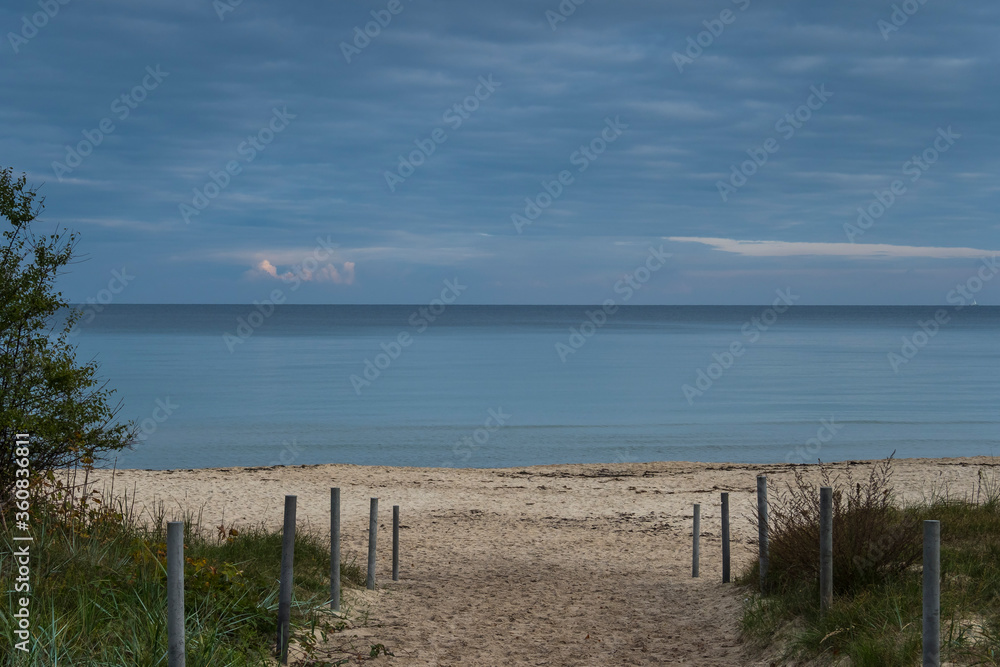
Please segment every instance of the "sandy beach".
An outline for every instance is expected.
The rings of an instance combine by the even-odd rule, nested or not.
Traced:
[[[720,491],[731,493],[733,576],[750,563],[757,545],[749,518],[755,499],[756,475],[766,474],[772,490],[793,479],[793,466],[664,462],[650,463],[560,465],[497,469],[398,468],[337,465],[156,471],[120,470],[115,473],[115,493],[132,489],[140,507],[164,501],[168,512],[201,511],[205,529],[222,524],[280,526],[284,494],[297,495],[299,529],[329,535],[329,487],[341,487],[344,559],[365,562],[369,497],[379,497],[378,591],[345,591],[345,601],[357,628],[338,635],[334,644],[367,647],[382,642],[395,656],[379,660],[401,665],[771,665],[746,650],[737,640],[741,589],[721,582]],[[974,490],[979,470],[993,471],[996,461],[984,458],[904,459],[894,463],[894,485],[903,500],[918,500],[936,493],[968,494]],[[401,581],[391,582],[391,506],[401,505]],[[692,504],[701,503],[701,577],[691,578]],[[867,477],[871,462],[852,461],[829,466],[842,473],[853,469],[855,477]],[[97,489],[110,483],[111,471],[97,473]]]

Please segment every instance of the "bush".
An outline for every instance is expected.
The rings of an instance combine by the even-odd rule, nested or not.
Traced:
[[[30,469],[37,474],[79,464],[87,465],[134,444],[137,431],[132,422],[118,422],[119,405],[112,404],[112,392],[98,379],[96,362],[77,364],[74,347],[68,342],[69,333],[80,316],[54,287],[58,277],[73,260],[76,236],[57,229],[46,235],[36,234],[31,227],[44,203],[23,176],[15,180],[10,169],[0,169],[0,222],[5,221],[0,248],[0,507],[8,500],[18,473],[17,434],[30,434]]]
[[[894,503],[892,480],[892,455],[873,467],[866,481],[860,482],[854,480],[850,469],[831,478],[830,469],[821,465],[821,484],[817,485],[807,480],[802,469],[796,469],[794,483],[787,484],[785,490],[776,490],[768,500],[769,556],[768,586],[783,590],[808,585],[818,585],[819,567],[819,486],[833,487],[833,576],[835,593],[846,593],[905,571],[921,556],[922,535],[920,523],[905,515]],[[755,510],[753,520],[755,528],[759,522]]]

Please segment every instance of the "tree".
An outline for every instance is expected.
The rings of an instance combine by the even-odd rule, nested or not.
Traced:
[[[44,473],[60,467],[79,465],[89,466],[105,458],[107,454],[133,445],[137,434],[134,422],[119,423],[117,416],[121,406],[109,403],[114,392],[98,379],[96,362],[77,365],[74,348],[66,339],[80,315],[55,288],[55,281],[72,259],[78,236],[63,229],[40,237],[30,229],[44,205],[36,190],[28,188],[24,174],[15,181],[11,168],[0,169],[0,225],[5,226],[0,254],[0,505],[10,497],[17,469],[15,455],[16,434],[30,434],[30,466],[32,473]]]

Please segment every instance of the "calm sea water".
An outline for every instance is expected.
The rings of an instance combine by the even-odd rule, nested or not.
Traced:
[[[553,463],[671,460],[757,462],[836,460],[885,457],[895,450],[897,457],[990,455],[998,452],[1000,389],[1000,307],[942,308],[947,321],[930,326],[937,309],[929,307],[794,307],[779,315],[761,307],[625,307],[575,338],[593,307],[451,306],[431,323],[415,306],[282,306],[268,316],[252,316],[253,306],[112,305],[74,335],[81,359],[95,358],[124,403],[122,415],[144,424],[144,441],[119,456],[118,467],[175,468],[330,463],[428,466],[495,467]]]

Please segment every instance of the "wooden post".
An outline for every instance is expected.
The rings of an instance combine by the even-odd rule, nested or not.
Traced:
[[[821,487],[820,492],[820,603],[821,613],[826,613],[832,605],[833,593],[833,500],[831,487]]]
[[[392,558],[392,581],[399,581],[399,505],[393,505],[393,535]]]
[[[369,539],[368,552],[368,568],[366,586],[367,590],[375,590],[376,548],[377,528],[378,498],[371,498],[370,505]]]
[[[922,640],[923,667],[940,667],[940,522],[936,520],[924,520],[923,566],[923,617]]]
[[[767,589],[767,578],[769,561],[768,538],[768,514],[767,491],[767,481],[766,476],[757,476],[757,496],[758,526],[760,590],[763,595]]]
[[[722,556],[723,560],[722,567],[722,579],[723,583],[730,583],[730,528],[729,505],[729,496],[728,492],[721,493],[722,507]]]
[[[293,566],[296,506],[296,495],[286,495],[285,499],[279,591],[278,624],[278,657],[281,664],[287,664],[288,645],[289,641],[291,599],[293,583]]]
[[[694,504],[693,517],[693,539],[692,562],[692,577],[695,578],[699,577],[699,555],[700,521],[700,504]]]
[[[340,577],[340,563],[341,559],[340,546],[340,488],[331,488],[331,604],[331,610],[340,611],[341,584]]]
[[[168,667],[185,667],[185,622],[184,599],[184,557],[183,548],[184,522],[168,522],[167,533],[167,581],[168,631]]]

